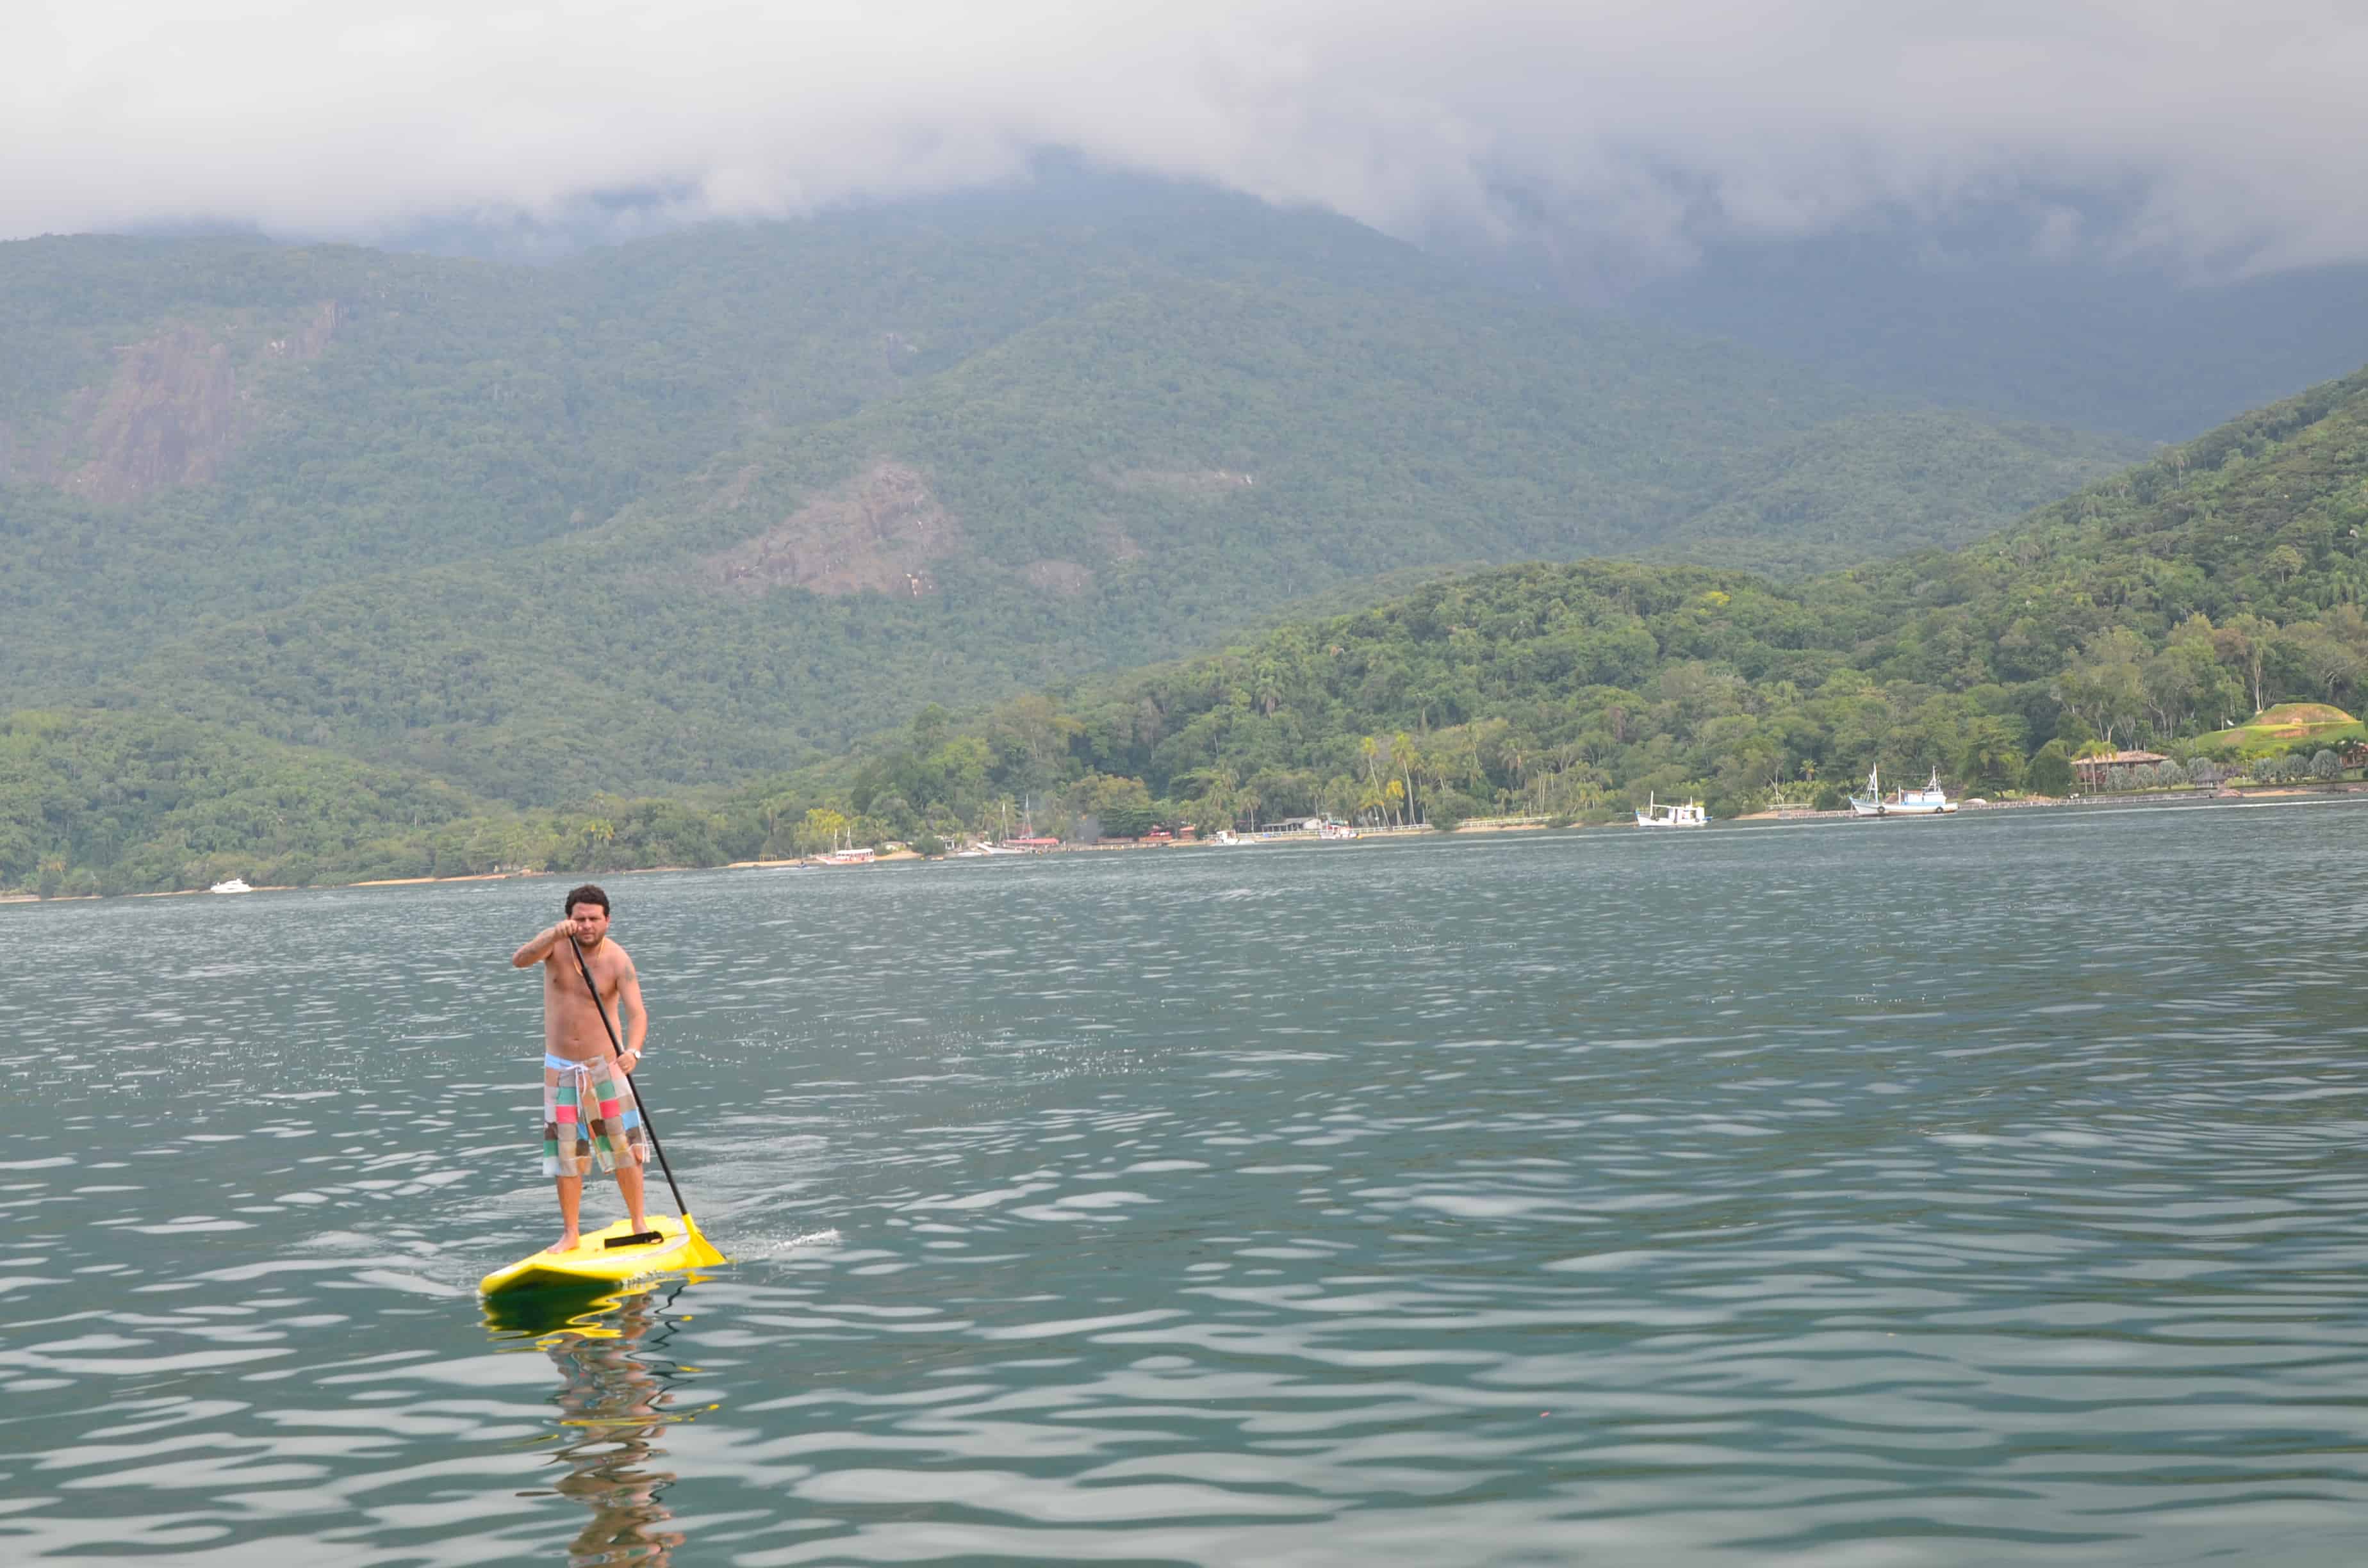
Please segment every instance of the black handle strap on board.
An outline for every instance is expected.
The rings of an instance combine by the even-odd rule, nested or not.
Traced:
[[[621,1067],[623,1050],[600,997],[579,945],[572,932],[567,936],[580,972],[611,1045],[613,1054],[628,1084],[650,1142],[677,1207],[677,1212],[688,1221],[689,1212],[673,1176],[649,1112],[631,1073]],[[648,1232],[609,1241],[609,1246],[632,1245],[660,1239],[659,1233]]]

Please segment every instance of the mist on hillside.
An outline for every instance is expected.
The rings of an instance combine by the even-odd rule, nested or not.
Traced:
[[[2044,7],[1863,6],[1850,0],[1678,0],[1654,6],[1489,0],[1452,9],[1326,0],[1122,10],[1057,0],[994,6],[766,6],[729,0],[647,10],[615,0],[538,11],[422,0],[388,14],[328,4],[209,6],[201,16],[155,0],[122,0],[17,18],[0,114],[0,236],[216,222],[291,236],[378,239],[424,223],[604,229],[614,238],[706,218],[796,216],[837,204],[1008,185],[1048,153],[1118,172],[1207,182],[1282,205],[1322,208],[1417,242],[1534,246],[1575,277],[1633,278],[1683,268],[1716,244],[1845,234],[1886,213],[1938,233],[1973,211],[2019,213],[2034,254],[2149,256],[2216,278],[2368,258],[2368,199],[2335,151],[2368,131],[2368,18],[2312,0],[2221,0],[2169,7],[2129,0],[2072,0]]]

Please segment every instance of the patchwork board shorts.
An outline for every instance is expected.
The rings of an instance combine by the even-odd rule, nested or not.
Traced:
[[[546,1054],[543,1064],[543,1176],[583,1177],[596,1160],[601,1172],[613,1174],[620,1165],[636,1167],[647,1165],[647,1135],[630,1085],[613,1060],[582,1062]]]

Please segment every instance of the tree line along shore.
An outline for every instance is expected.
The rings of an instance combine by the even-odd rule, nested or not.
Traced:
[[[890,840],[861,859],[817,855],[703,863],[629,865],[561,869],[529,866],[482,871],[305,883],[249,883],[237,891],[269,894],[321,889],[355,890],[486,881],[566,879],[592,872],[610,876],[702,870],[838,869],[961,859],[961,851],[941,845],[928,851]],[[1968,812],[2073,809],[2117,804],[2176,805],[2211,801],[2255,801],[2355,795],[2368,790],[2368,781],[2353,773],[2304,784],[2236,779],[2218,786],[2136,785],[2099,794],[2059,797],[2017,792],[1998,800],[1975,799],[1964,804]],[[1360,828],[1344,843],[1372,846],[1414,838],[1570,831],[1627,824],[1627,817],[1593,821],[1523,816],[1464,820],[1443,826],[1429,823]],[[1040,856],[1176,849],[1309,846],[1324,841],[1312,832],[1248,832],[1229,840],[1201,837],[1189,827],[1173,836],[1063,841],[1021,854]],[[14,889],[0,892],[0,903],[90,901],[113,895],[137,899],[199,896],[211,892],[210,885],[108,893],[86,888],[75,892]],[[1734,819],[1740,822],[1847,821],[1855,814],[1844,807],[1779,801]]]

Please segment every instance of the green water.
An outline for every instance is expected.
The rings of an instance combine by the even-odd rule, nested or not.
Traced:
[[[609,885],[656,1017],[644,1090],[696,1210],[736,1263],[585,1320],[487,1321],[472,1281],[556,1233],[538,1152],[539,983],[506,956],[555,915],[556,881],[0,908],[0,1034],[12,1047],[0,1148],[0,1560],[224,1564],[709,1563],[2351,1563],[2368,1532],[2368,1121],[2361,999],[2368,808],[2330,804],[1069,857],[871,870],[620,876]]]

